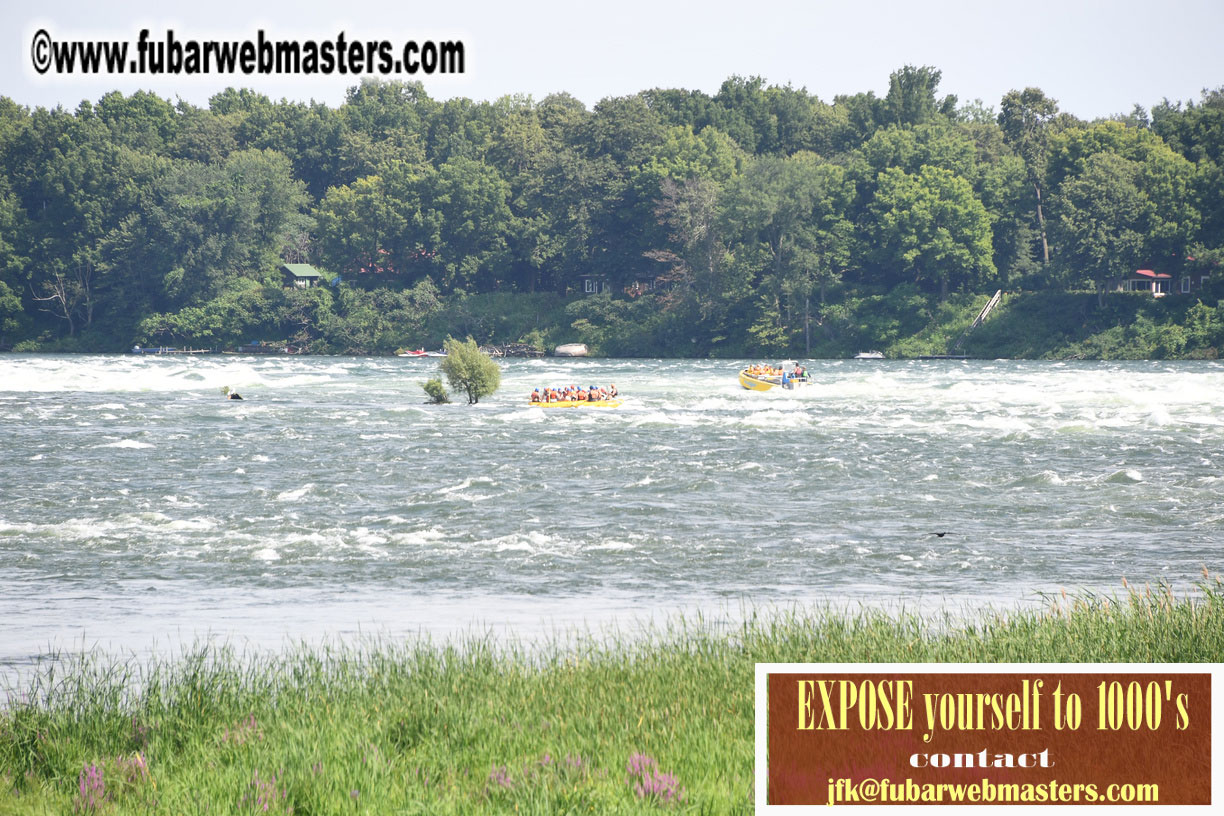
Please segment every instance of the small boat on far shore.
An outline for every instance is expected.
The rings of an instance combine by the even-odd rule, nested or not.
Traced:
[[[423,348],[416,350],[403,350],[397,352],[397,356],[402,357],[427,358],[438,358],[447,356],[446,351],[427,351]]]
[[[217,353],[212,349],[200,349],[168,347],[163,346],[153,347],[143,347],[135,344],[129,353],[136,354],[177,355],[191,355],[212,354]]]
[[[563,344],[556,347],[554,351],[554,356],[559,357],[586,357],[589,352],[588,348],[585,344],[579,343],[572,343],[570,344]]]

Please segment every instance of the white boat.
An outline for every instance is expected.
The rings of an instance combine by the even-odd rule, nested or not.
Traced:
[[[587,356],[589,352],[588,348],[585,344],[577,343],[563,344],[556,347],[554,351],[554,356],[561,357],[583,357]]]
[[[854,356],[854,359],[884,359],[884,355],[881,351],[874,351],[860,352]]]

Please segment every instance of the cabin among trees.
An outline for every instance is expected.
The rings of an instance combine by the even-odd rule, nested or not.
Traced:
[[[1209,274],[1197,272],[1187,272],[1175,279],[1171,274],[1154,272],[1154,270],[1140,269],[1123,278],[1119,279],[1115,287],[1116,291],[1133,292],[1149,292],[1155,297],[1162,297],[1170,293],[1189,294],[1200,292],[1208,284]]]
[[[581,290],[583,294],[596,294],[613,291],[612,286],[606,275],[598,274],[585,274],[578,276],[582,286]]]
[[[286,263],[280,266],[284,287],[291,288],[304,289],[319,285],[322,281],[322,275],[315,267],[309,264],[300,263],[290,264]]]
[[[1169,293],[1172,281],[1172,276],[1166,273],[1158,273],[1152,270],[1140,269],[1123,278],[1117,286],[1117,290],[1130,292],[1141,291],[1151,292],[1156,298]]]
[[[598,274],[586,274],[578,276],[582,284],[581,292],[585,295],[615,292],[615,286],[606,275]],[[656,291],[661,288],[661,280],[656,277],[638,277],[623,287],[621,291],[631,298]]]

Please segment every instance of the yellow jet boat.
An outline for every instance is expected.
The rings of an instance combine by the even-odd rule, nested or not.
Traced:
[[[779,362],[771,368],[781,370],[783,374],[776,375],[770,374],[749,373],[749,367],[739,371],[739,382],[743,388],[754,391],[767,391],[775,387],[780,387],[789,389],[808,384],[810,379],[806,374],[798,378],[792,374],[798,364],[794,361],[788,360]]]

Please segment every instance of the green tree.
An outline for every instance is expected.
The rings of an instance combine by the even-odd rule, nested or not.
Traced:
[[[746,299],[752,294],[752,272],[746,264],[734,264],[729,254],[728,231],[719,214],[720,185],[707,178],[695,177],[678,183],[670,178],[664,179],[656,216],[669,232],[668,247],[650,251],[649,257],[668,266],[660,276],[667,286],[659,296],[662,307],[679,321],[686,321],[707,343],[706,350],[726,342],[738,333],[737,315]]]
[[[329,189],[315,212],[317,227],[317,254],[325,267],[346,276],[364,274],[394,265],[394,261],[380,257],[401,247],[403,234],[412,209],[406,211],[404,198],[394,198],[389,194],[387,182],[379,175],[362,177],[351,184]]]
[[[867,233],[875,248],[872,254],[889,287],[900,282],[894,275],[899,272],[909,276],[913,281],[937,286],[943,298],[951,288],[970,288],[995,275],[989,215],[967,181],[948,170],[924,165],[916,176],[891,167],[880,175],[877,192],[870,205]]]
[[[363,79],[360,85],[349,89],[341,112],[350,129],[368,134],[376,142],[392,137],[397,133],[422,134],[425,130],[425,121],[440,104],[430,98],[420,82],[383,81],[376,79]]]
[[[1185,103],[1184,109],[1181,102],[1173,103],[1166,99],[1151,110],[1152,128],[1171,147],[1193,162],[1209,160],[1217,164],[1224,162],[1224,85],[1213,89],[1203,89],[1198,105],[1192,101]]]
[[[1042,204],[1042,198],[1049,148],[1049,139],[1053,123],[1058,113],[1057,101],[1047,97],[1039,88],[1029,87],[1022,92],[1014,90],[1008,92],[1002,99],[998,120],[1007,141],[1020,157],[1024,160],[1029,182],[1035,197],[1035,211],[1041,243],[1043,262],[1048,264],[1050,259],[1046,225]]]
[[[153,200],[139,213],[145,228],[135,233],[146,236],[147,247],[134,247],[145,254],[144,264],[160,279],[161,309],[172,309],[211,299],[242,279],[271,282],[275,281],[275,267],[295,235],[310,224],[303,211],[309,200],[301,182],[294,179],[288,159],[272,150],[241,150],[230,155],[223,165],[202,165],[192,162],[177,162],[173,170],[157,181]]]
[[[730,136],[746,150],[755,153],[774,152],[778,142],[777,119],[772,110],[766,92],[764,79],[758,76],[746,77],[735,75],[724,81],[719,91],[713,98],[710,123]]]
[[[774,322],[777,332],[757,331],[758,336],[774,338],[790,335],[795,316],[809,317],[811,293],[838,281],[848,262],[852,227],[845,215],[854,191],[841,167],[823,162],[811,153],[799,153],[787,158],[761,157],[728,185],[721,212],[726,231],[736,230],[739,236],[732,251],[739,259],[765,262],[757,271],[764,307],[760,319]]]
[[[951,116],[955,113],[957,97],[953,95],[946,96],[943,100],[937,100],[935,95],[943,72],[930,66],[920,66],[907,65],[890,75],[889,91],[882,103],[883,122],[899,125],[915,125],[930,121],[939,116]]]
[[[1199,241],[1207,246],[1224,249],[1224,167],[1209,161],[1203,161],[1197,166],[1194,181],[1195,197],[1201,212],[1203,221],[1200,228]]]
[[[567,150],[558,133],[544,128],[539,108],[527,97],[513,96],[497,100],[503,113],[496,136],[490,146],[488,160],[507,182],[509,191],[507,204],[510,212],[510,228],[506,237],[509,268],[505,278],[519,291],[534,292],[543,286],[551,288],[556,268],[560,263],[564,242],[553,205],[557,193],[548,182],[548,171],[558,162],[560,153]]]
[[[256,106],[244,116],[238,118],[238,133],[244,147],[273,150],[286,156],[292,164],[294,177],[305,184],[312,197],[321,198],[329,187],[380,169],[377,165],[365,172],[345,175],[344,156],[344,138],[351,133],[342,114],[320,102],[303,103],[282,100],[274,104]],[[397,146],[407,142],[409,154],[416,135],[396,133],[393,138]]]
[[[180,124],[174,142],[169,145],[169,154],[175,158],[183,158],[205,163],[215,163],[223,161],[238,148],[237,130],[242,114],[222,115],[206,109],[201,109],[181,101],[177,108]]]
[[[873,91],[851,95],[839,95],[834,98],[834,112],[845,121],[845,126],[841,134],[842,138],[837,145],[840,151],[849,151],[859,146],[876,132],[883,120],[882,100],[876,97]]]
[[[168,145],[176,140],[179,123],[174,107],[167,101],[149,92],[138,91],[126,98],[117,90],[102,96],[94,110],[97,116],[109,128],[111,141],[142,152],[163,153]]]
[[[435,249],[442,276],[442,284],[447,287],[472,287],[479,291],[491,291],[500,287],[500,276],[507,250],[507,236],[511,228],[510,187],[494,168],[483,162],[459,156],[445,163],[436,172],[429,172],[421,182],[422,198],[420,226],[411,225],[407,232],[409,242]]]
[[[0,175],[0,344],[7,344],[25,328],[26,321],[21,296],[26,278],[25,268],[28,262],[18,251],[13,241],[24,237],[27,228],[24,211],[20,207],[15,196],[8,193],[6,180]]]
[[[1198,168],[1167,145],[1151,130],[1128,128],[1116,121],[1105,121],[1082,127],[1072,127],[1061,132],[1052,140],[1049,176],[1050,183],[1059,183],[1059,192],[1070,181],[1083,178],[1090,170],[1096,157],[1107,153],[1132,162],[1136,171],[1131,180],[1137,189],[1152,205],[1152,213],[1145,223],[1142,243],[1137,260],[1162,272],[1176,273],[1182,270],[1188,246],[1198,237],[1202,222],[1198,201],[1195,193],[1203,171],[1211,163],[1205,162]]]
[[[868,183],[873,183],[879,173],[891,167],[897,167],[911,174],[917,174],[923,165],[947,169],[973,183],[978,177],[977,147],[969,135],[944,123],[932,123],[903,128],[892,127],[877,131],[858,151],[869,167]]]
[[[1135,270],[1143,257],[1145,237],[1150,231],[1156,214],[1155,207],[1137,184],[1142,168],[1137,163],[1110,152],[1102,152],[1089,157],[1084,172],[1063,184],[1052,204],[1052,234],[1057,242],[1059,262],[1071,276],[1082,276],[1093,282],[1102,302],[1110,280]]]
[[[444,341],[444,349],[447,355],[439,366],[445,375],[452,390],[465,392],[468,398],[468,404],[476,404],[481,397],[490,395],[496,391],[500,384],[501,371],[497,363],[479,349],[474,339],[468,337],[466,341],[459,341],[449,337]]]

